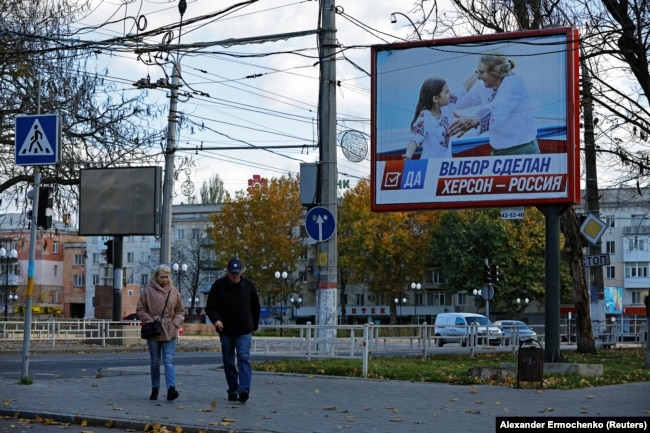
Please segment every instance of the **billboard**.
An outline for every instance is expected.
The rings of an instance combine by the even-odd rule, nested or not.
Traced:
[[[622,287],[610,286],[604,286],[604,294],[605,314],[623,314],[623,291]]]
[[[570,27],[456,38],[372,46],[372,114],[371,155],[372,211],[390,211],[579,203],[579,153],[578,32]]]
[[[160,210],[162,193],[161,188],[162,168],[154,166],[150,167],[129,167],[86,169],[80,170],[79,235],[104,236],[159,235],[161,214]]]

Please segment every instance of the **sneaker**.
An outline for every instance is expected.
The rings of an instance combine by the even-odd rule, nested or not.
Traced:
[[[168,401],[172,401],[179,397],[179,394],[175,387],[170,387],[168,390],[167,395],[167,399]]]
[[[231,401],[238,401],[239,397],[237,394],[229,394],[228,396],[228,400]]]
[[[152,400],[157,400],[159,391],[158,388],[152,388],[152,390],[149,399]]]
[[[246,391],[242,391],[239,395],[239,402],[244,403],[249,399],[249,393]]]

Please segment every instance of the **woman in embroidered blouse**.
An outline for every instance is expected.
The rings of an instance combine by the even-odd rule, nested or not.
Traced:
[[[477,69],[478,79],[483,81],[484,86],[475,86],[466,93],[458,102],[455,107],[454,115],[458,118],[450,124],[449,135],[460,137],[472,128],[478,128],[477,134],[488,132],[493,155],[539,154],[540,150],[536,139],[537,133],[529,95],[523,80],[512,72],[515,67],[515,62],[504,55],[501,51],[493,50],[480,56]],[[474,115],[464,115],[459,111],[470,107],[478,107]]]

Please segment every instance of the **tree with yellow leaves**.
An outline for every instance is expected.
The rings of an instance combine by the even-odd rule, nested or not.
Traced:
[[[272,178],[268,182],[250,187],[245,191],[236,192],[234,199],[224,204],[220,213],[211,216],[211,227],[207,229],[208,235],[214,242],[214,248],[216,255],[216,265],[225,268],[229,259],[237,256],[242,262],[246,276],[255,282],[261,295],[269,296],[282,291],[274,275],[275,271],[286,271],[290,276],[294,271],[299,258],[305,249],[301,232],[301,227],[304,223],[303,211],[299,196],[299,180],[284,176],[280,178]],[[297,283],[296,279],[289,278],[288,283]]]
[[[371,212],[370,207],[370,183],[366,180],[361,180],[355,187],[344,194],[338,213],[338,262],[341,281],[347,284],[365,284],[369,292],[378,296],[379,303],[391,306],[391,323],[395,322],[397,308],[393,301],[395,297],[401,298],[406,295],[412,281],[422,281],[428,265],[431,261],[427,253],[429,238],[429,227],[436,224],[437,212]]]

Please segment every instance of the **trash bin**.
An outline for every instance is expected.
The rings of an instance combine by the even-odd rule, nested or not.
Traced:
[[[544,350],[542,344],[536,340],[529,339],[521,342],[519,347],[518,358],[517,383],[518,388],[520,381],[525,381],[532,382],[539,381],[541,389],[543,382]]]

